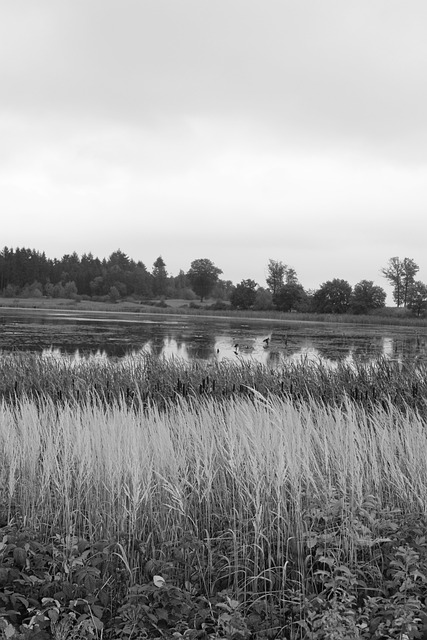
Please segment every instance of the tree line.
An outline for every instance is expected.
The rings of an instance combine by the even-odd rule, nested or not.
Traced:
[[[174,297],[192,300],[212,294],[219,299],[229,299],[232,286],[231,281],[221,281],[218,276],[223,272],[207,259],[200,259],[192,262],[190,268],[186,273],[182,270],[175,276],[169,275],[163,258],[159,255],[149,271],[142,261],[134,261],[119,249],[115,251],[106,259],[101,260],[90,253],[79,256],[76,252],[64,255],[61,259],[48,259],[45,253],[33,249],[4,247],[0,252],[0,293],[5,297],[40,297],[45,296],[53,298],[91,298],[97,300],[116,300],[133,297],[143,300],[165,297]]]
[[[221,280],[222,270],[207,258],[195,259],[186,273],[181,269],[176,277],[168,274],[165,261],[159,255],[149,271],[142,261],[134,261],[118,248],[106,259],[99,260],[90,253],[80,256],[76,253],[66,254],[60,259],[48,259],[44,253],[33,249],[4,247],[0,254],[0,292],[5,297],[40,297],[86,299],[113,301],[131,297],[141,300],[172,298],[186,299],[196,306],[196,299],[215,298],[217,307],[229,305],[237,309],[270,310],[341,314],[346,313],[365,314],[385,307],[386,291],[370,280],[362,280],[353,287],[345,280],[336,278],[324,283],[316,290],[306,290],[300,282],[295,269],[277,260],[270,259],[267,266],[266,287],[260,286],[254,280],[244,279],[235,286],[230,280]],[[419,267],[413,259],[392,257],[380,273],[392,287],[394,300],[397,307],[407,308],[418,316],[424,315],[427,308],[427,285],[415,279]]]
[[[233,289],[231,300],[233,306],[244,308],[260,308],[266,304],[275,309],[287,312],[291,311],[341,314],[346,313],[365,314],[385,307],[386,293],[383,288],[377,285],[371,280],[362,280],[353,287],[346,280],[337,278],[325,282],[315,291],[306,290],[299,281],[295,270],[282,262],[270,259],[267,268],[267,290],[259,289],[253,280],[244,280]],[[419,267],[412,258],[392,257],[380,272],[392,287],[393,297],[397,307],[406,308],[418,316],[424,315],[427,308],[427,285],[415,279]]]

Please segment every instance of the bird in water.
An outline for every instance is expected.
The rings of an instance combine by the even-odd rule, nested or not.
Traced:
[[[264,343],[266,344],[263,346],[268,347],[269,345],[270,337],[268,337],[264,339],[263,342]]]

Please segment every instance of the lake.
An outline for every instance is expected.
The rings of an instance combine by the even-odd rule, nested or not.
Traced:
[[[427,329],[365,325],[255,319],[116,312],[102,312],[0,308],[0,350],[43,352],[47,354],[72,354],[78,357],[107,357],[120,358],[143,350],[161,356],[176,356],[189,361],[193,359],[253,359],[269,366],[277,366],[284,360],[314,359],[330,363],[357,358],[366,361],[382,356],[395,360],[427,361]]]

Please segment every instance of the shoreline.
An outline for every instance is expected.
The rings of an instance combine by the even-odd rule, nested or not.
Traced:
[[[134,301],[123,301],[115,303],[82,300],[25,298],[0,298],[0,311],[21,311],[63,313],[73,314],[78,313],[132,316],[148,315],[161,316],[176,316],[196,318],[201,317],[222,320],[256,321],[278,323],[321,323],[325,324],[344,325],[352,324],[369,326],[389,326],[406,327],[412,329],[427,329],[427,319],[397,315],[396,310],[391,309],[390,313],[357,316],[344,314],[339,315],[307,313],[287,313],[275,311],[214,310],[208,307],[214,302],[210,301],[197,308],[191,308],[186,300],[169,300],[165,301],[166,306],[148,305]]]

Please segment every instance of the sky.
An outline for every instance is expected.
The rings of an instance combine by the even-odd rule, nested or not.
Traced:
[[[427,228],[427,2],[419,0],[168,0],[1,0],[0,11],[0,246],[33,248],[54,259],[73,252],[105,258],[118,248],[150,269],[160,254],[171,276],[188,270],[193,259],[208,258],[235,284],[249,277],[264,287],[269,259],[278,260],[295,269],[302,285],[311,290],[336,277],[353,285],[365,278],[391,292],[381,272],[392,256],[411,257],[420,267],[417,278],[427,283],[427,259],[424,250]]]

